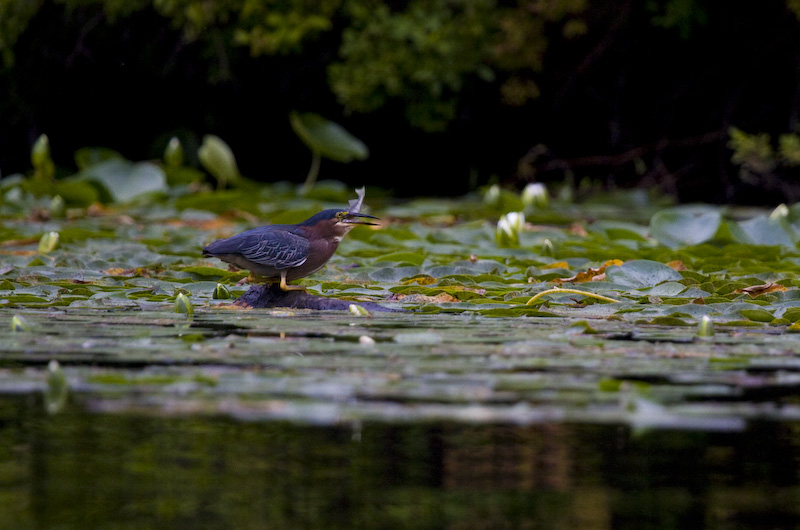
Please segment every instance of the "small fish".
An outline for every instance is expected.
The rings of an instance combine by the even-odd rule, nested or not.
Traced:
[[[349,200],[349,213],[359,213],[361,209],[365,194],[365,187],[362,187],[355,190],[357,194],[357,199],[353,199]]]

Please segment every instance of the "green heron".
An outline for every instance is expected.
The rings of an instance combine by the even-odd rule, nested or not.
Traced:
[[[377,217],[345,210],[327,209],[298,224],[292,225],[268,225],[242,232],[231,237],[214,241],[203,249],[203,255],[215,257],[255,274],[266,278],[269,283],[280,282],[280,288],[285,291],[294,290],[305,290],[303,286],[288,285],[287,282],[308,276],[322,268],[335,252],[341,239],[356,225],[376,225],[361,218],[378,219]]]

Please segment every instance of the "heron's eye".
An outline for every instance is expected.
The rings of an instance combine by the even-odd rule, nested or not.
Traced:
[[[337,212],[336,216],[338,220],[341,220],[345,218],[346,212]]]

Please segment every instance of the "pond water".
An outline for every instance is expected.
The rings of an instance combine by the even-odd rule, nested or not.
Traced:
[[[738,433],[653,431],[636,434],[627,426],[554,423],[526,426],[462,423],[443,421],[414,423],[358,422],[345,426],[318,426],[279,421],[243,422],[224,417],[170,417],[115,413],[92,413],[78,409],[51,416],[44,413],[41,400],[29,397],[4,397],[0,404],[0,528],[366,528],[453,528],[476,529],[531,528],[576,529],[711,528],[796,528],[800,520],[798,461],[800,454],[800,424],[759,422]]]
[[[159,310],[17,310],[30,330],[4,334],[0,345],[0,528],[565,528],[797,528],[800,524],[800,381],[795,336],[766,329],[725,328],[706,340],[695,339],[693,329],[646,326],[600,318],[584,322],[569,318],[497,318],[457,315],[385,314],[366,318],[338,312],[235,311],[201,308],[190,318]],[[12,313],[0,314],[0,327],[10,330]]]

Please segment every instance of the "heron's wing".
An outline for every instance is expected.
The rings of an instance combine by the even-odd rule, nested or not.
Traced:
[[[309,247],[308,241],[300,236],[284,230],[274,230],[262,231],[253,229],[231,237],[213,242],[204,249],[204,253],[214,255],[237,254],[252,262],[265,266],[283,269],[299,266],[307,260]]]

